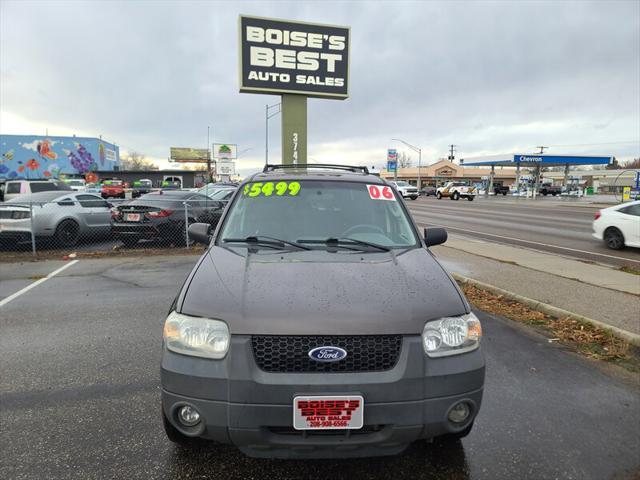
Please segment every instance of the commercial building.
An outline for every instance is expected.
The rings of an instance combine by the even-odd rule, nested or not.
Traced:
[[[490,169],[479,167],[468,167],[457,164],[448,160],[442,160],[433,164],[421,167],[420,172],[422,187],[427,186],[439,186],[450,181],[464,181],[470,183],[482,183],[490,173]],[[495,170],[495,181],[507,185],[515,182],[516,172],[514,167],[500,167]],[[417,185],[418,171],[417,167],[399,168],[397,174],[397,179],[406,181],[413,185]],[[395,173],[383,169],[379,176],[392,181],[395,177]]]
[[[11,179],[24,178],[29,179],[56,178],[62,175],[77,176],[100,170],[109,172],[118,170],[120,164],[119,147],[100,138],[26,135],[0,135],[0,179]]]
[[[635,188],[637,175],[640,175],[640,169],[612,169],[594,168],[584,164],[578,164],[571,169],[567,169],[563,167],[547,168],[540,172],[540,183],[551,184],[561,186],[566,184],[575,188],[587,189],[591,192],[605,194],[622,193],[624,187],[630,187]],[[463,181],[470,184],[481,184],[488,185],[492,170],[492,166],[466,166],[467,160],[462,166],[447,160],[442,160],[438,162],[420,169],[422,186],[439,186],[449,181]],[[517,174],[517,168],[498,164],[493,164],[493,184],[515,186]],[[398,169],[397,179],[406,181],[413,185],[417,185],[418,171],[417,167]],[[520,179],[524,183],[531,183],[534,178],[534,168],[530,165],[522,165]],[[380,176],[389,180],[394,180],[394,173],[383,169]]]

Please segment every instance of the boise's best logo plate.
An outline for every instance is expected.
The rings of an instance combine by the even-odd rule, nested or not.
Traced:
[[[352,429],[361,429],[363,424],[364,398],[359,395],[348,395],[344,396],[295,396],[293,403],[293,425],[295,430]]]

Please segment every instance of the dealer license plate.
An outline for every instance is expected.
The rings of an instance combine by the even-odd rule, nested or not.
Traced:
[[[130,214],[126,214],[126,220],[128,221],[135,222],[139,222],[141,218],[141,215],[136,213],[137,214],[128,213]]]
[[[296,396],[293,401],[293,425],[296,430],[354,429],[360,429],[363,425],[364,400],[362,396],[354,395],[346,396]]]

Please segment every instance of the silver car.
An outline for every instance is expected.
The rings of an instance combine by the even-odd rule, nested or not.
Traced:
[[[74,246],[81,237],[92,237],[96,238],[108,235],[110,231],[111,211],[111,205],[99,196],[83,192],[61,191],[49,191],[20,196],[0,205],[0,242],[12,244],[31,241],[31,230],[34,230],[36,239],[51,239],[56,246],[69,247]]]

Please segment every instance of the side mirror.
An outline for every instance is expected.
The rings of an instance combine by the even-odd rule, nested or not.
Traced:
[[[210,242],[211,238],[211,225],[207,223],[192,223],[188,228],[188,234],[190,238],[197,242],[208,246]]]
[[[428,247],[442,244],[446,242],[448,237],[447,231],[443,228],[436,227],[432,228],[424,228],[424,237],[427,248]]]

